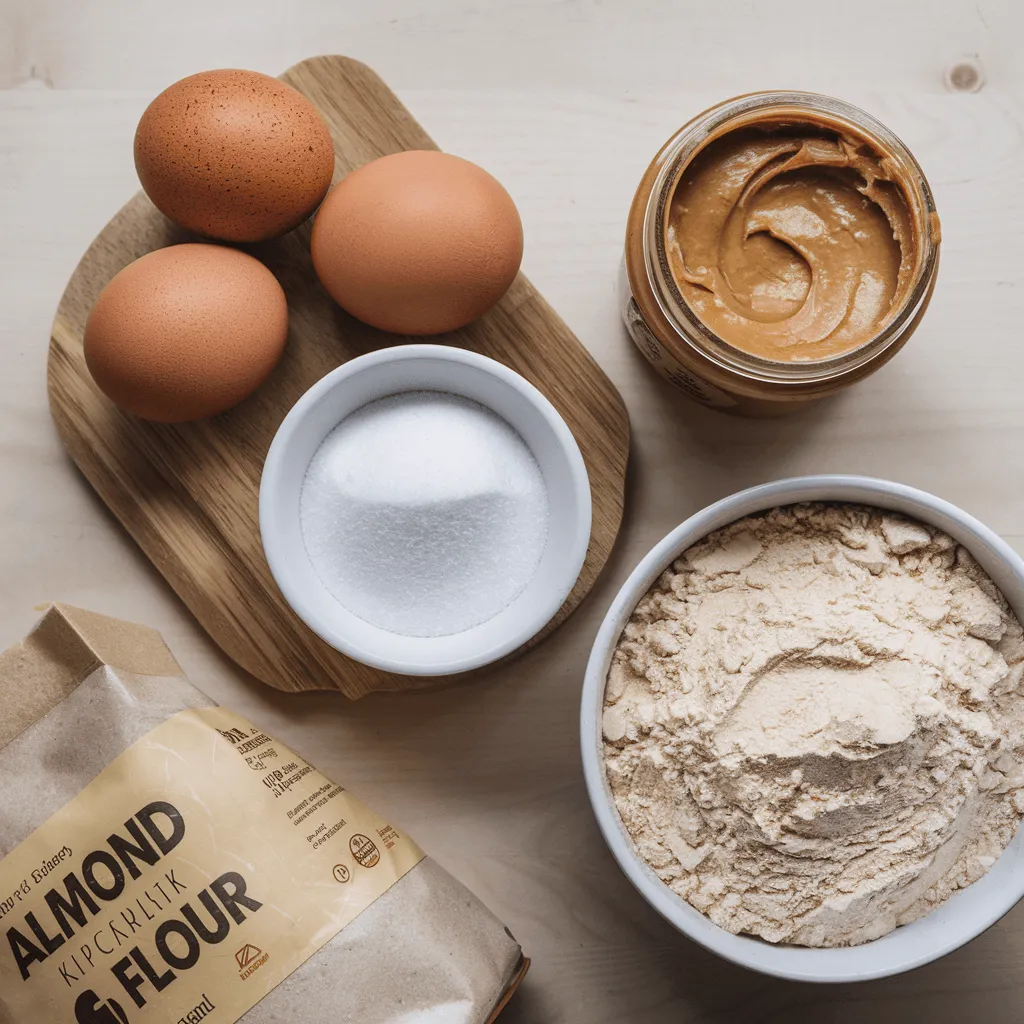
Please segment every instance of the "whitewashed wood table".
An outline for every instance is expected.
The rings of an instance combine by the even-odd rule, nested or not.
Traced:
[[[794,473],[841,471],[882,475],[933,490],[970,510],[1024,552],[1024,298],[1024,6],[1014,0],[803,2],[532,0],[308,0],[300,5],[268,0],[0,0],[0,646],[17,640],[36,619],[35,605],[55,598],[159,627],[192,678],[219,700],[264,724],[407,828],[429,851],[474,888],[513,929],[535,961],[529,979],[502,1020],[508,1024],[858,1021],[1019,1022],[1024,1019],[1024,908],[1019,908],[967,948],[908,976],[850,988],[808,987],[765,979],[719,961],[673,932],[635,895],[606,852],[588,808],[579,765],[576,718],[582,670],[597,623],[617,587],[647,547],[694,510],[740,487]],[[336,695],[283,696],[250,680],[219,654],[74,470],[58,443],[46,406],[45,365],[50,319],[67,278],[88,242],[136,186],[130,139],[147,99],[176,78],[207,67],[242,66],[273,73],[320,51],[346,53],[374,65],[444,148],[482,163],[507,185],[522,211],[527,236],[526,271],[607,370],[626,398],[635,430],[623,539],[584,608],[550,641],[484,684],[431,694],[374,697],[352,705]],[[614,294],[626,209],[639,176],[659,144],[688,117],[715,101],[744,91],[785,86],[834,93],[875,113],[909,143],[931,178],[943,223],[943,263],[933,304],[914,340],[888,368],[841,398],[793,420],[771,423],[735,420],[695,407],[660,382],[628,344],[617,320]],[[966,60],[981,74],[981,89],[957,92],[946,76]]]

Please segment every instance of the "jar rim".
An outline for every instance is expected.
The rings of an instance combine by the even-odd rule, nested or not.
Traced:
[[[646,274],[654,297],[664,318],[684,344],[725,370],[759,383],[784,384],[824,383],[854,371],[878,358],[900,340],[907,328],[914,324],[929,296],[938,261],[939,232],[934,197],[923,170],[907,146],[879,120],[852,104],[824,94],[798,91],[766,91],[742,95],[709,108],[682,127],[662,148],[663,162],[648,196],[643,223],[643,251]],[[917,254],[915,278],[900,307],[873,338],[850,351],[821,359],[786,363],[762,358],[731,345],[708,327],[687,304],[669,267],[664,226],[665,213],[686,167],[704,146],[730,129],[730,121],[736,129],[755,124],[760,117],[790,114],[818,115],[864,139],[901,164],[914,190],[907,198],[912,207]]]

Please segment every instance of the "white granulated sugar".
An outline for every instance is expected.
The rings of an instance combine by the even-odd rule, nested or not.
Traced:
[[[606,685],[604,719],[605,762],[617,809],[640,855],[669,887],[725,930],[806,946],[846,946],[866,942],[920,917],[986,873],[1011,841],[1024,809],[1024,630],[999,591],[966,550],[938,529],[875,509],[809,503],[751,516],[716,532],[684,553],[639,603],[617,646]]]
[[[468,399],[440,392],[414,391],[378,399],[349,416],[329,434],[311,460],[302,489],[300,511],[304,542],[317,574],[340,605],[371,624],[405,636],[430,637],[458,633],[496,616],[522,592],[538,569],[548,536],[548,499],[542,473],[531,451],[517,432],[495,413]]]

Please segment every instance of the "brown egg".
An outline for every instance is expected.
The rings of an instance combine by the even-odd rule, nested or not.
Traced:
[[[495,178],[471,162],[437,151],[407,151],[379,158],[346,176],[328,195],[315,219],[311,243],[313,265],[326,290],[348,313],[378,328],[400,334],[423,335],[454,330],[479,317],[501,298],[515,279],[523,253],[522,221],[511,197]]]
[[[213,244],[192,243],[172,246],[149,253],[121,270],[101,292],[87,320],[83,345],[87,365],[98,386],[116,404],[142,418],[164,422],[181,422],[203,418],[226,410],[251,394],[269,375],[283,352],[289,325],[285,294],[274,275],[257,259],[237,250]]]
[[[296,227],[312,214],[331,185],[335,152],[329,130],[313,104],[299,92],[275,78],[245,70],[217,70],[186,77],[158,95],[142,115],[135,137],[135,163],[142,186],[153,203],[171,220],[202,235],[237,242],[253,242],[280,235]]]

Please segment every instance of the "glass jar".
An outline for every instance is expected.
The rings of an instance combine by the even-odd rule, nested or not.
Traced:
[[[921,168],[906,146],[879,121],[854,106],[826,96],[799,92],[764,92],[746,95],[721,103],[691,120],[665,144],[649,166],[634,197],[628,220],[622,281],[621,308],[626,328],[639,349],[663,376],[686,394],[705,405],[746,415],[775,415],[793,410],[857,382],[884,365],[909,339],[926,309],[934,287],[939,260],[940,228],[931,191]],[[899,302],[894,302],[871,338],[854,349],[827,358],[787,361],[766,359],[742,350],[715,334],[690,307],[672,273],[667,251],[668,216],[673,195],[691,161],[707,144],[739,128],[780,127],[815,127],[863,142],[883,159],[909,210],[913,251],[912,274]]]

